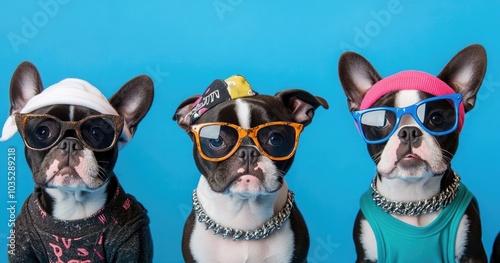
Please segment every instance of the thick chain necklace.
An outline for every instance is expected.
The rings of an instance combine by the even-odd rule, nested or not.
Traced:
[[[253,240],[266,238],[276,230],[279,230],[283,224],[289,217],[293,207],[294,195],[292,191],[288,191],[288,198],[282,210],[258,228],[254,230],[244,230],[221,226],[213,221],[206,213],[198,199],[196,189],[192,193],[193,209],[197,216],[197,220],[200,222],[205,223],[207,230],[213,229],[214,235],[221,235],[225,239],[230,236],[234,241],[242,239],[247,240]]]
[[[425,200],[406,202],[399,202],[388,200],[379,193],[376,187],[377,174],[371,182],[372,193],[372,198],[377,206],[381,207],[381,209],[387,213],[408,216],[416,216],[433,212],[444,208],[455,198],[460,182],[460,178],[456,173],[454,176],[453,183],[451,184],[437,195]]]

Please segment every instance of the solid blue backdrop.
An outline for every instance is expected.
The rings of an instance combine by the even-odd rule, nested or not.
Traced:
[[[353,50],[365,56],[384,77],[409,68],[436,74],[459,50],[472,43],[484,44],[488,55],[488,67],[475,109],[467,115],[458,151],[452,163],[479,201],[483,226],[483,242],[489,255],[495,235],[500,231],[499,187],[500,183],[498,160],[500,118],[498,113],[500,80],[500,38],[498,32],[500,3],[496,1],[423,1],[399,0],[377,1],[256,1],[234,0],[138,1],[99,1],[41,0],[37,1],[4,1],[0,6],[0,118],[2,126],[9,110],[8,88],[13,71],[24,59],[33,62],[40,71],[44,85],[48,86],[68,77],[83,78],[100,89],[109,97],[127,81],[138,74],[149,74],[154,81],[156,96],[151,110],[140,125],[134,138],[121,152],[115,169],[126,191],[135,195],[149,210],[155,249],[154,262],[182,262],[181,239],[184,222],[191,208],[190,196],[200,177],[192,159],[192,141],[171,119],[179,103],[189,96],[201,93],[214,79],[242,73],[258,93],[273,94],[286,88],[301,88],[328,100],[331,108],[327,111],[319,107],[312,123],[303,133],[294,164],[286,177],[309,227],[311,239],[309,262],[352,262],[356,258],[351,233],[360,195],[369,187],[375,168],[353,124],[337,74],[337,60],[344,50]],[[16,149],[16,189],[17,211],[33,188],[30,172],[24,159],[24,146],[17,134],[12,140],[0,144],[0,235],[4,249],[7,242],[9,213],[7,174],[8,148]],[[6,261],[6,256],[0,256],[0,262]]]

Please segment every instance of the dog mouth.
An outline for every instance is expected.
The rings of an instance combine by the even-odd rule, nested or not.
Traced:
[[[229,193],[236,194],[243,196],[249,197],[263,194],[267,194],[275,192],[281,187],[282,183],[278,182],[280,180],[273,180],[273,182],[266,180],[266,178],[258,175],[250,174],[245,173],[238,176],[233,179],[229,185],[227,189]]]
[[[263,189],[262,188],[262,178],[259,178],[259,176],[250,174],[241,174],[233,179],[229,185],[229,188],[230,192],[237,193],[235,192],[243,193],[247,193],[258,192]]]
[[[98,188],[105,182],[98,177],[94,177],[89,175],[83,176],[78,172],[76,168],[70,166],[66,166],[57,171],[52,171],[52,174],[47,174],[46,185],[52,188],[78,189],[86,189],[90,190]]]
[[[420,162],[424,161],[418,154],[412,153],[408,153],[400,158],[397,162],[398,163],[411,163]]]
[[[414,169],[421,166],[426,164],[427,162],[419,155],[411,152],[406,154],[401,157],[396,161],[395,165],[398,166],[402,167],[404,169]]]

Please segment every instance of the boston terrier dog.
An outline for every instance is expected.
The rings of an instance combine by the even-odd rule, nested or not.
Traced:
[[[113,171],[118,155],[118,150],[128,142],[135,132],[139,123],[149,110],[154,96],[152,80],[144,74],[129,81],[108,101],[100,91],[87,82],[79,79],[66,79],[45,89],[35,65],[23,61],[13,74],[10,88],[11,114],[5,123],[0,141],[5,141],[19,131],[25,144],[25,156],[34,180],[35,188],[22,207],[13,229],[15,237],[15,249],[8,249],[9,262],[152,262],[153,248],[147,212],[134,197],[125,193]]]
[[[305,91],[296,89],[282,91],[273,96],[257,94],[242,76],[237,75],[224,80],[215,80],[202,96],[194,96],[187,99],[180,104],[174,116],[179,126],[187,132],[194,144],[193,151],[195,162],[201,174],[198,186],[193,193],[193,209],[185,224],[182,243],[183,256],[186,262],[306,262],[309,243],[308,231],[305,222],[294,201],[294,194],[289,189],[283,177],[292,165],[300,134],[304,127],[311,123],[315,110],[320,106],[328,108],[326,101]]]
[[[471,45],[456,54],[437,76],[418,71],[404,71],[383,79],[370,63],[361,56],[352,52],[343,53],[339,61],[339,77],[357,128],[367,144],[368,151],[376,165],[376,173],[369,189],[362,197],[360,203],[361,209],[356,218],[353,232],[357,255],[357,262],[486,262],[486,256],[481,239],[481,226],[477,202],[451,167],[451,161],[457,149],[460,132],[464,123],[464,115],[474,107],[477,93],[481,85],[486,69],[486,53],[481,45]]]

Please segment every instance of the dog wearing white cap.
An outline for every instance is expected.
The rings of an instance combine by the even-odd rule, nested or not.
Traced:
[[[25,144],[25,158],[32,172],[35,185],[34,191],[26,200],[11,232],[15,238],[15,247],[8,249],[9,262],[152,262],[153,248],[147,211],[135,198],[124,191],[113,171],[120,150],[133,136],[139,123],[150,109],[154,95],[153,82],[148,76],[142,75],[134,78],[128,82],[108,100],[98,89],[82,79],[66,79],[45,89],[35,66],[29,62],[22,62],[13,73],[10,89],[10,115],[4,125],[0,141],[6,141],[19,131]]]

